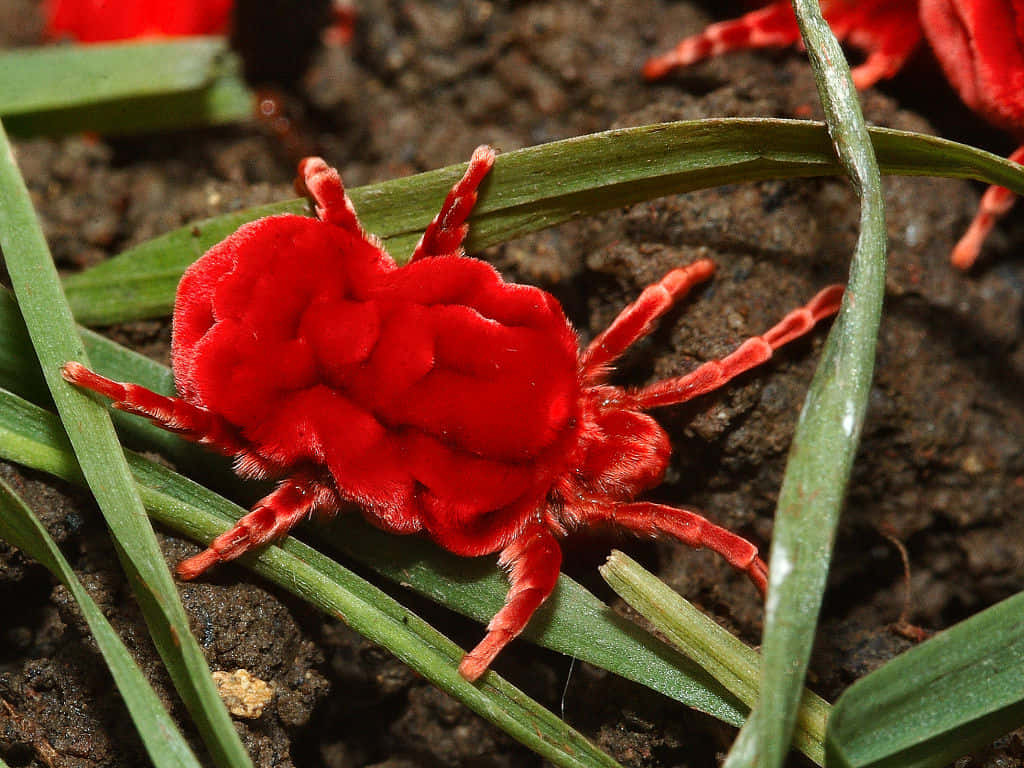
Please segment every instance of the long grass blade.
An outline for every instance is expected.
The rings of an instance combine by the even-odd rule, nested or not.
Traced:
[[[956,625],[903,654],[852,685],[837,701],[827,732],[828,765],[838,768],[934,768],[952,763],[956,758],[985,746],[999,736],[1024,724],[1024,592],[1012,597]]]
[[[0,245],[22,314],[46,382],[93,493],[115,538],[115,545],[154,640],[178,692],[189,709],[214,760],[220,767],[251,765],[217,692],[199,647],[189,629],[187,619],[159,549],[106,410],[94,400],[63,381],[59,370],[66,360],[88,361],[40,227],[6,136],[0,124],[0,236]]]
[[[200,764],[142,672],[101,611],[85,590],[55,543],[27,505],[0,479],[0,536],[45,566],[72,594],[92,632],[153,765],[157,768],[200,768]]]
[[[660,124],[610,131],[537,146],[501,155],[475,206],[467,246],[473,251],[579,217],[668,194],[761,179],[834,175],[842,173],[823,125],[799,120],[721,119]],[[207,249],[246,222],[270,214],[307,212],[305,201],[293,200],[197,222],[141,244],[64,282],[76,318],[87,326],[169,314],[181,272]],[[407,256],[464,168],[463,164],[349,191],[365,227],[384,239],[389,252],[400,261]],[[980,150],[933,137],[884,129],[870,130],[885,173],[973,178],[1006,186],[1024,195],[1024,172],[1016,164]]]
[[[796,429],[776,511],[762,647],[762,683],[754,717],[742,730],[726,762],[727,768],[780,768],[789,749],[826,581],[836,529],[859,438],[871,384],[876,342],[885,287],[886,231],[879,167],[842,50],[821,14],[817,0],[794,0],[794,6],[814,73],[836,155],[861,198],[860,232],[842,307],[830,333]]]
[[[11,135],[57,135],[87,131],[114,135],[171,130],[250,119],[254,113],[254,98],[243,80],[239,62],[223,38],[212,37],[138,43],[118,43],[82,46],[68,45],[0,52],[0,116]]]

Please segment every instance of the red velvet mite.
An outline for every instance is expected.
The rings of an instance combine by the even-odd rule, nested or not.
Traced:
[[[354,502],[368,521],[389,532],[426,534],[445,549],[466,557],[498,552],[512,584],[504,606],[491,620],[484,640],[461,660],[460,672],[471,681],[481,675],[502,648],[518,635],[555,586],[562,558],[558,539],[583,526],[607,522],[642,535],[668,534],[693,547],[712,548],[764,590],[767,570],[754,545],[691,511],[635,499],[662,481],[671,451],[667,433],[644,411],[683,402],[718,389],[733,377],[768,360],[774,351],[838,310],[842,286],[828,287],[763,335],[749,339],[722,360],[708,361],[689,374],[633,389],[607,383],[614,361],[695,285],[710,278],[715,266],[705,259],[674,270],[648,288],[583,350],[557,299],[539,288],[505,282],[490,265],[465,255],[461,249],[479,186],[495,162],[492,149],[480,146],[416,247],[408,264],[399,268],[376,239],[362,229],[338,173],[316,157],[301,161],[297,185],[312,199],[318,218],[282,214],[248,223],[189,267],[177,289],[172,345],[173,368],[180,398],[161,396],[137,385],[113,382],[71,361],[63,368],[66,380],[109,397],[114,405],[234,458],[241,476],[280,479],[277,488],[202,553],[179,564],[178,573],[186,579],[282,536],[313,511],[330,514]]]

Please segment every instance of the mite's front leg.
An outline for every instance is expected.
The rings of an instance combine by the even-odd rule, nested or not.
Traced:
[[[553,534],[538,523],[529,526],[510,544],[501,553],[498,564],[509,569],[510,590],[503,607],[489,622],[487,635],[474,649],[465,655],[459,667],[460,675],[473,682],[483,674],[500,651],[524,629],[533,614],[552,592],[559,576],[561,560],[561,549]]]

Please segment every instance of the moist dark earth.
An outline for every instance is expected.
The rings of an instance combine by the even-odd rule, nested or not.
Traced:
[[[1024,588],[1024,348],[1021,344],[1024,222],[1020,209],[997,228],[976,271],[966,276],[948,267],[947,256],[978,202],[980,186],[952,180],[888,178],[885,183],[890,251],[887,297],[868,416],[842,522],[810,676],[811,686],[832,701],[852,682],[913,644],[893,628],[902,619],[926,631],[940,630]],[[353,187],[463,161],[484,141],[504,151],[617,126],[721,116],[819,116],[818,98],[805,63],[796,51],[732,54],[648,86],[637,75],[644,56],[739,10],[739,4],[659,1],[398,2],[363,0],[352,44],[319,50],[294,91],[305,135]],[[623,362],[619,380],[636,384],[672,375],[726,353],[831,282],[843,281],[857,233],[858,203],[844,180],[814,179],[743,184],[657,200],[525,237],[482,254],[510,279],[538,284],[558,297],[586,340],[646,286],[673,267],[707,256],[719,264],[714,282],[698,290]],[[275,686],[276,696],[260,719],[235,722],[257,766],[531,766],[543,761],[343,625],[233,566],[181,587],[184,602],[212,669],[244,669]],[[60,270],[71,273],[196,219],[292,197],[293,160],[281,140],[253,123],[234,127],[114,140],[92,137],[19,140],[16,152]],[[11,766],[135,766],[147,761],[74,602],[42,567],[0,542],[0,757]],[[674,458],[666,481],[650,498],[701,507],[714,520],[766,546],[792,430],[826,333],[819,330],[712,397],[656,414],[674,440]],[[629,767],[715,766],[733,739],[733,729],[599,670],[517,641],[495,667]],[[175,715],[187,722],[153,650],[89,494],[7,463],[1,475],[36,510]],[[566,545],[565,571],[619,607],[595,571],[612,545],[624,548],[715,619],[751,644],[758,643],[763,615],[754,589],[717,558],[679,546],[588,535]],[[866,117],[875,124],[946,135],[1006,154],[1013,144],[972,117],[941,84],[934,62],[923,52],[898,79],[863,94]],[[41,32],[37,6],[25,0],[0,1],[0,39],[8,47],[36,44]],[[102,329],[120,342],[167,363],[170,322],[158,319]],[[384,587],[467,648],[483,629],[392,585]],[[956,764],[961,767],[1022,765],[1024,742],[1019,732]],[[197,545],[160,533],[169,565],[197,551]],[[294,56],[271,40],[261,57]]]

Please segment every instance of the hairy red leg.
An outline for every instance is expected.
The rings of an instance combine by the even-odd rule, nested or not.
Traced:
[[[899,72],[921,39],[921,26],[918,20],[918,0],[821,0],[823,15],[837,37],[867,52],[866,60],[852,70],[855,85],[862,89]],[[642,71],[649,81],[661,78],[674,68],[688,66],[709,57],[741,49],[789,46],[800,42],[801,38],[790,1],[774,3],[736,19],[711,25],[697,35],[684,40],[671,51],[647,61]]]
[[[495,159],[495,151],[490,147],[482,144],[474,151],[464,176],[452,187],[439,212],[428,226],[413,252],[410,261],[415,261],[422,258],[451,254],[457,252],[465,239],[468,229],[466,222],[477,200],[477,189],[493,166]]]
[[[711,522],[695,511],[647,502],[616,504],[607,510],[605,520],[639,534],[652,536],[667,534],[696,549],[707,548],[723,556],[730,565],[747,575],[763,595],[767,587],[767,567],[758,555],[758,550],[752,543],[734,533]]]
[[[561,550],[552,532],[538,523],[525,528],[501,553],[498,564],[509,569],[510,590],[503,607],[490,621],[485,638],[471,651],[465,655],[459,667],[460,675],[473,682],[483,674],[500,651],[524,629],[532,615],[551,593],[558,579],[561,561]]]
[[[77,362],[67,362],[62,369],[62,375],[65,380],[77,386],[94,391],[112,400],[113,408],[148,418],[162,428],[209,447],[229,456],[248,453],[250,447],[234,426],[222,417],[207,410],[195,406],[179,398],[161,395],[139,385],[113,381],[94,372]]]
[[[809,332],[818,321],[838,312],[844,288],[840,285],[833,285],[822,290],[808,304],[789,313],[777,324],[764,334],[746,340],[733,352],[720,360],[708,361],[689,374],[655,383],[647,387],[628,393],[624,402],[625,407],[642,410],[684,402],[717,389],[736,376],[769,360],[773,350]]]
[[[339,172],[330,166],[320,157],[306,157],[298,163],[298,175],[295,181],[295,189],[298,194],[309,197],[313,201],[317,215],[320,220],[364,237],[366,235],[360,224],[353,204],[346,191]]]
[[[284,481],[271,493],[258,502],[249,513],[240,519],[235,526],[212,541],[209,547],[199,554],[183,561],[177,566],[177,572],[181,578],[188,580],[195,578],[214,564],[234,559],[249,551],[266,543],[282,538],[297,524],[315,510],[334,511],[338,506],[338,500],[335,492],[315,478],[299,476]]]
[[[673,69],[688,66],[708,58],[736,50],[766,47],[786,47],[800,41],[799,29],[789,0],[783,0],[737,18],[710,25],[697,35],[685,39],[669,52],[649,59],[643,66],[643,76],[649,80],[661,79]]]
[[[674,303],[682,298],[696,285],[710,278],[716,268],[709,259],[702,259],[670,272],[658,282],[645,288],[636,301],[625,308],[613,321],[608,328],[596,337],[582,354],[580,362],[587,382],[591,384],[599,383],[605,379],[610,365],[631,345],[651,331],[655,323]]]
[[[983,195],[977,212],[968,229],[953,249],[951,260],[956,267],[966,270],[973,266],[980,254],[984,241],[999,218],[1009,211],[1015,201],[1015,194],[1007,188],[998,186],[990,186]],[[1024,164],[1024,146],[1021,146],[1007,158],[1018,163]]]

